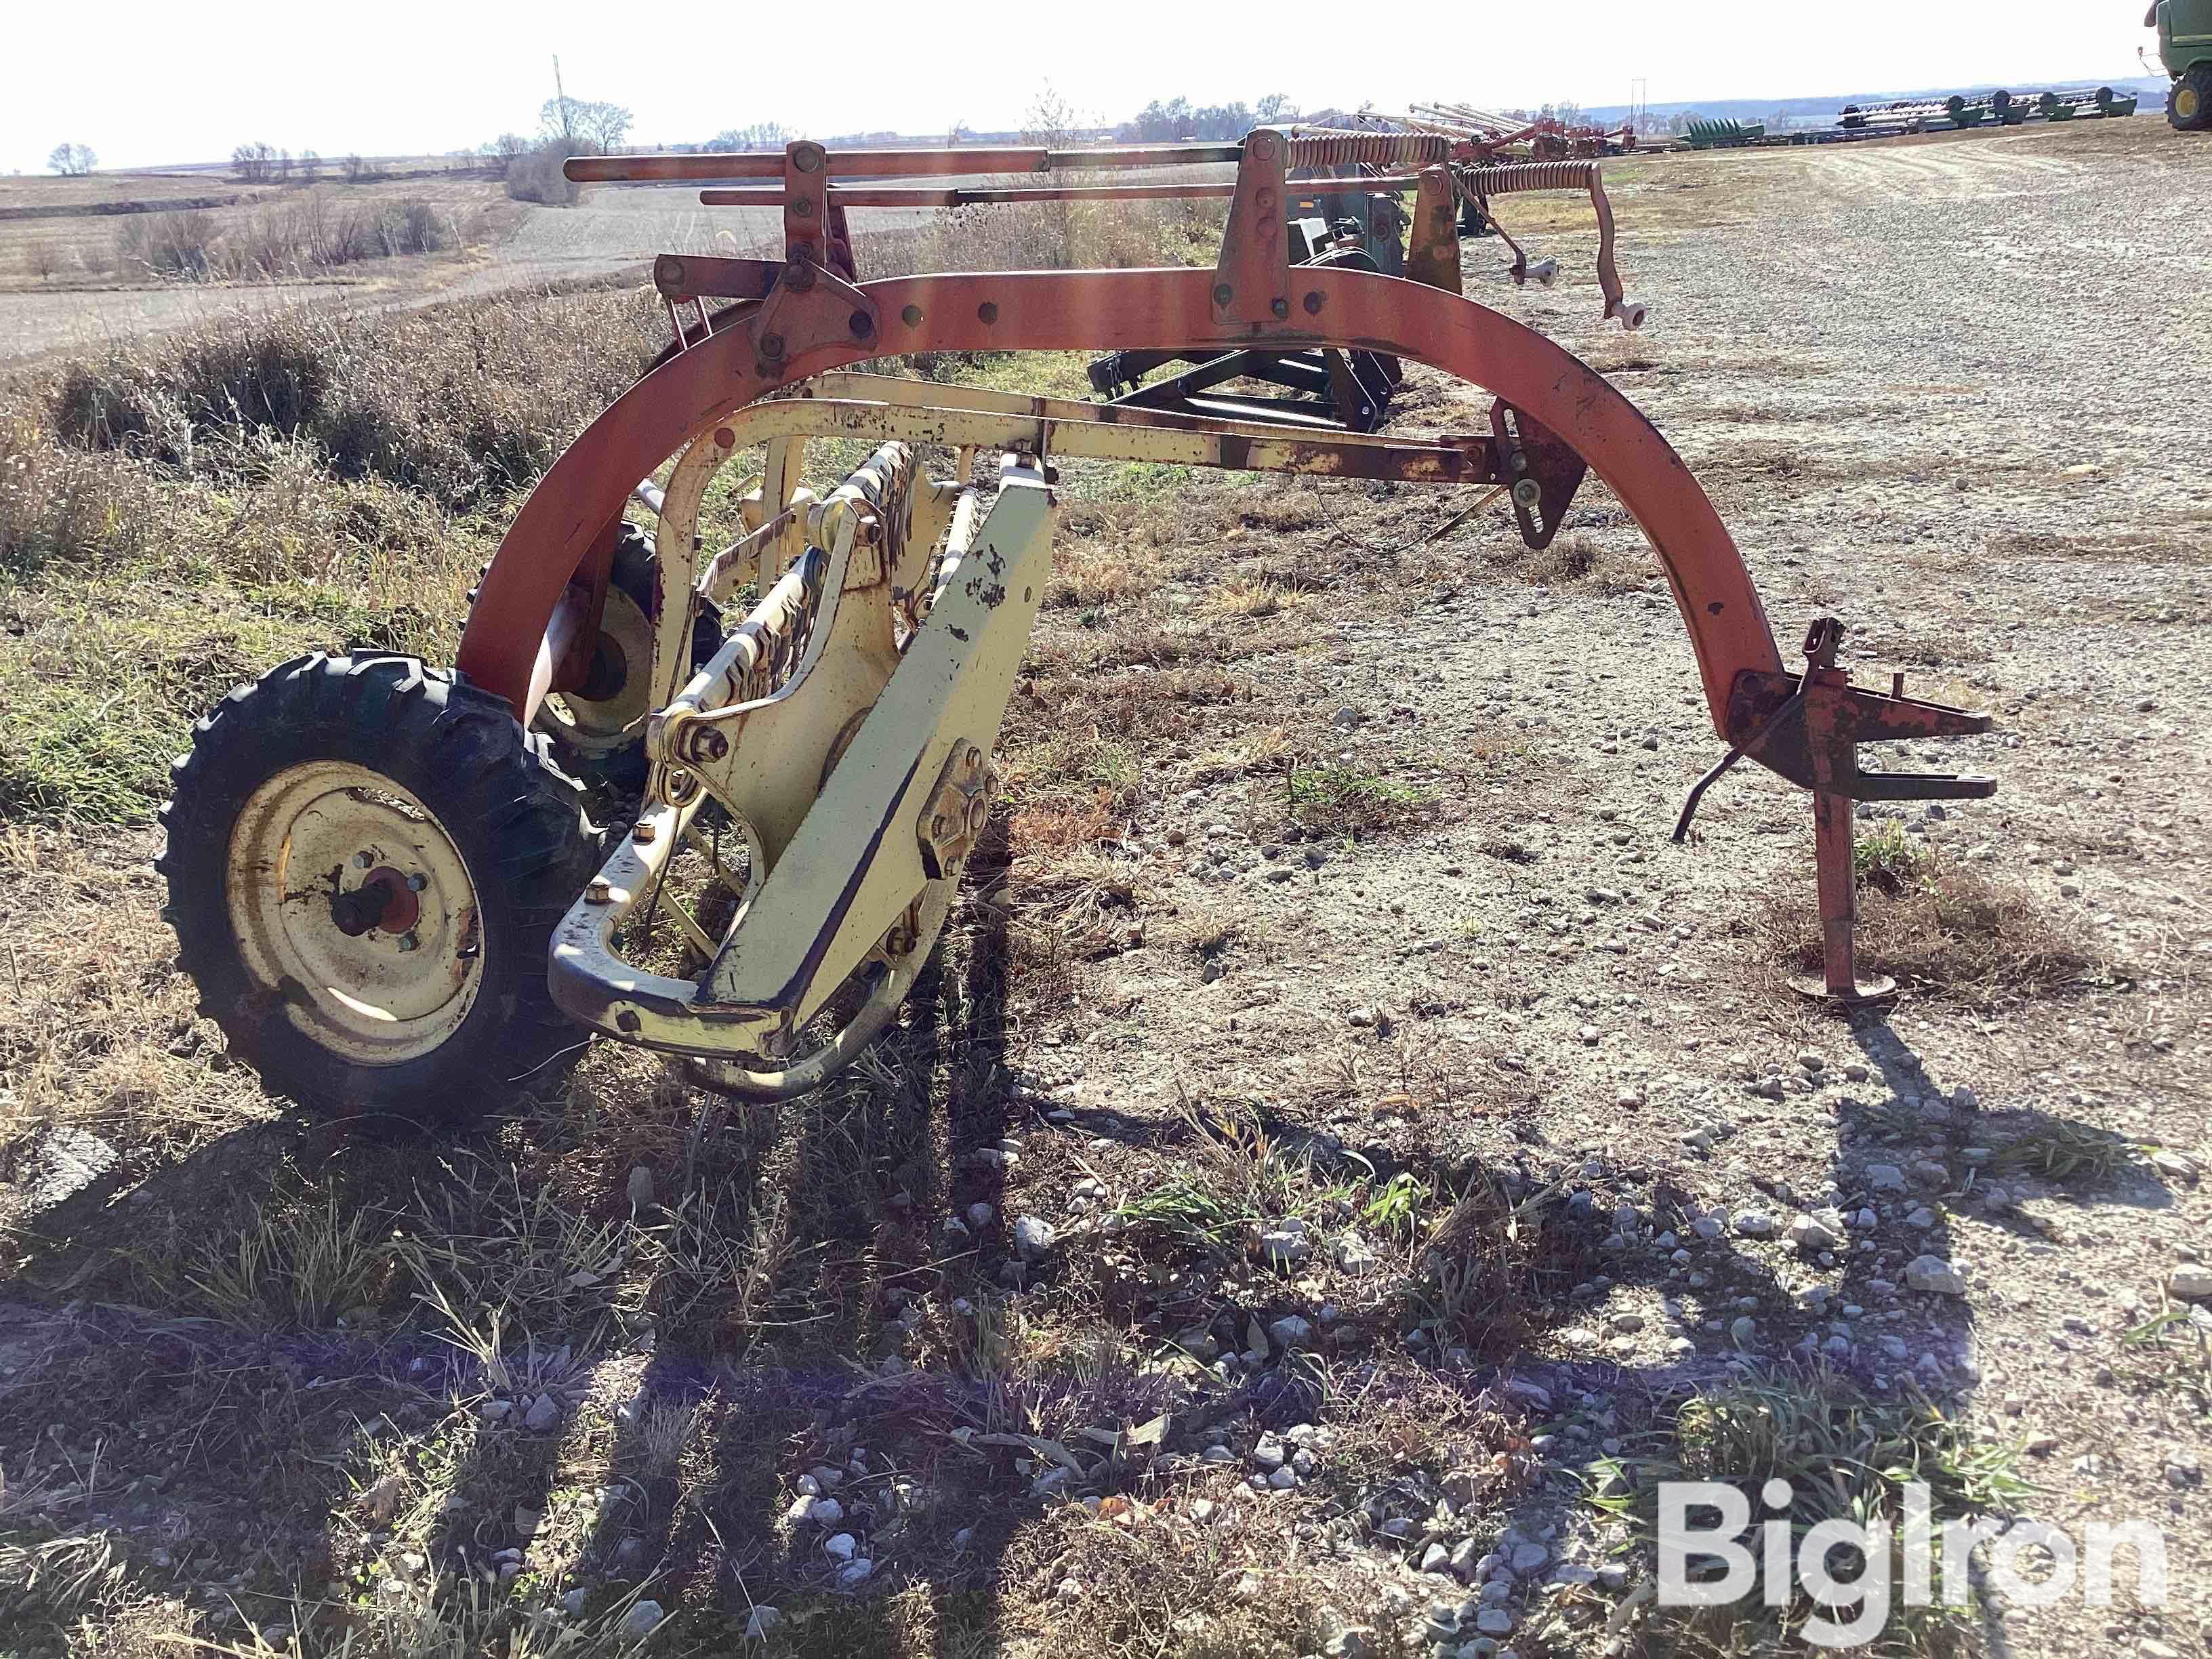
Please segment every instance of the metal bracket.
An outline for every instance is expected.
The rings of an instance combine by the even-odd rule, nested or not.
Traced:
[[[1265,328],[1290,318],[1289,249],[1283,219],[1288,148],[1287,137],[1275,129],[1259,129],[1245,140],[1211,295],[1211,315],[1216,323],[1246,323]]]
[[[1548,547],[1564,522],[1566,511],[1589,469],[1579,453],[1531,416],[1499,399],[1493,403],[1490,419],[1502,475],[1496,480],[1509,486],[1516,522],[1524,544],[1534,551]]]

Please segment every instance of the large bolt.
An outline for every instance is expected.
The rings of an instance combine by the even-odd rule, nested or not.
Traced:
[[[1212,291],[1212,302],[1218,307],[1226,307],[1232,301],[1234,295],[1233,288],[1229,283],[1218,283]]]
[[[412,929],[399,935],[397,942],[398,950],[403,952],[410,952],[419,949],[419,942],[416,934]]]
[[[784,355],[785,344],[783,337],[780,333],[766,332],[760,337],[759,347],[761,354],[763,357],[773,359],[780,358]]]
[[[611,888],[610,883],[603,878],[594,878],[590,881],[586,890],[586,902],[595,904],[605,904],[611,902]]]
[[[375,861],[373,853],[364,849],[356,854],[353,861],[356,868],[366,870],[373,867]]]
[[[1516,503],[1523,508],[1533,511],[1540,504],[1541,490],[1537,480],[1524,477],[1513,485],[1511,494]]]
[[[406,877],[406,885],[410,891],[418,892],[424,891],[428,884],[427,876],[419,872]]]
[[[1290,309],[1287,299],[1279,296],[1271,302],[1271,313],[1279,319],[1286,319]]]
[[[640,819],[634,824],[633,837],[640,845],[650,845],[657,839],[658,829],[657,824],[650,819]]]

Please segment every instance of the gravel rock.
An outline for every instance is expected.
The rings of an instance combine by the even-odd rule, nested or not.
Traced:
[[[849,1533],[841,1532],[830,1536],[823,1540],[823,1547],[826,1554],[839,1562],[849,1562],[855,1557],[859,1541]]]
[[[1905,1268],[1905,1282],[1908,1287],[1916,1291],[1951,1295],[1964,1295],[1966,1289],[1966,1277],[1946,1259],[1932,1255],[1923,1255],[1913,1259]]]
[[[1017,1249],[1025,1261],[1034,1263],[1042,1261],[1051,1253],[1057,1235],[1053,1225],[1037,1216],[1022,1216],[1014,1223],[1013,1236]]]
[[[1798,1213],[1791,1221],[1788,1231],[1790,1242],[1799,1248],[1817,1252],[1834,1249],[1842,1242],[1845,1229],[1843,1218],[1834,1210],[1823,1210],[1819,1212]]]
[[[782,1616],[777,1607],[769,1605],[759,1605],[753,1608],[749,1617],[744,1632],[746,1639],[763,1639],[781,1622]]]
[[[1762,1212],[1753,1210],[1742,1212],[1735,1218],[1735,1225],[1737,1231],[1746,1237],[1757,1238],[1768,1237],[1776,1231],[1776,1224],[1772,1218]]]
[[[1310,1254],[1311,1248],[1303,1219],[1291,1217],[1262,1231],[1261,1238],[1261,1251],[1268,1264],[1279,1267],[1295,1267],[1304,1262]]]
[[[1864,1172],[1869,1185],[1879,1191],[1903,1190],[1906,1183],[1902,1169],[1893,1164],[1874,1164],[1867,1166]]]
[[[1501,1636],[1510,1632],[1514,1626],[1514,1620],[1510,1613],[1502,1607],[1493,1606],[1483,1608],[1476,1617],[1476,1628],[1487,1635]]]
[[[1315,1333],[1311,1322],[1301,1316],[1287,1315],[1273,1320],[1268,1326],[1269,1334],[1278,1346],[1285,1351],[1302,1350],[1311,1346]]]
[[[665,1615],[660,1603],[649,1599],[642,1599],[632,1604],[621,1622],[619,1631],[623,1637],[635,1639],[646,1636],[659,1625]]]
[[[2191,1298],[2212,1297],[2212,1268],[2197,1263],[2186,1263],[2174,1268],[2169,1281],[2169,1293],[2177,1297]]]
[[[541,1433],[549,1432],[558,1427],[562,1418],[559,1401],[550,1391],[538,1396],[525,1416],[525,1426],[531,1431]]]
[[[844,1512],[842,1502],[833,1498],[825,1498],[811,1501],[806,1507],[806,1519],[814,1524],[826,1526],[833,1525],[843,1520]]]

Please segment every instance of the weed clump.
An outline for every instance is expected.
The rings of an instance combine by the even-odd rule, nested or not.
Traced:
[[[1939,1538],[1944,1522],[1999,1513],[2032,1490],[2016,1474],[2017,1449],[1989,1442],[1925,1400],[1874,1401],[1848,1380],[1824,1370],[1772,1371],[1689,1397],[1643,1448],[1598,1462],[1596,1506],[1628,1522],[1634,1536],[1648,1548],[1658,1541],[1660,1487],[1680,1482],[1713,1482],[1739,1494],[1748,1518],[1734,1537],[1754,1564],[1754,1587],[1714,1607],[1658,1607],[1644,1635],[1654,1650],[1719,1655],[1796,1650],[1810,1620],[1849,1620],[1860,1578],[1901,1585],[1908,1488],[1924,1486],[1936,1537],[1928,1543],[1938,1590],[1946,1577]],[[1795,1543],[1824,1522],[1863,1528],[1886,1545],[1887,1559],[1871,1562],[1854,1547],[1832,1547],[1826,1565],[1840,1583],[1841,1604],[1819,1602],[1793,1573],[1785,1584],[1768,1584],[1759,1528],[1770,1520],[1786,1525]],[[1887,1626],[1875,1638],[1881,1652],[1914,1656],[1960,1650],[1972,1614],[1938,1595],[1929,1607],[1912,1607],[1893,1594]],[[1692,1577],[1717,1580],[1723,1565],[1720,1557],[1692,1553],[1686,1565]],[[1688,1522],[1702,1530],[1714,1524],[1715,1507],[1692,1505]]]
[[[1891,976],[1907,988],[1983,1009],[2051,995],[2083,985],[2110,970],[2094,942],[2052,913],[2045,902],[2020,884],[1985,878],[1917,844],[1893,823],[1885,823],[1859,839],[1853,856],[1860,892],[1857,956],[1862,971]],[[1823,957],[1816,909],[1800,890],[1772,896],[1759,926],[1790,971],[1818,970]]]

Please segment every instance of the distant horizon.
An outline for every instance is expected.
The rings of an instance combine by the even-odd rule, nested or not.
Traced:
[[[1909,0],[1863,0],[1848,24],[1748,0],[1703,0],[1660,11],[1638,0],[1589,0],[1572,10],[1513,10],[1441,32],[1440,43],[1480,40],[1481,52],[1407,52],[1401,31],[1333,27],[1322,37],[1294,18],[1255,32],[1243,17],[1158,0],[1121,0],[1107,24],[1070,15],[1010,32],[930,31],[905,10],[865,7],[829,32],[812,13],[767,10],[672,54],[659,32],[610,33],[603,9],[583,0],[475,0],[469,5],[391,0],[371,18],[234,0],[216,21],[147,0],[110,0],[97,68],[88,65],[81,18],[50,9],[27,9],[10,27],[10,53],[0,69],[0,167],[40,173],[57,144],[88,145],[106,172],[202,167],[251,142],[337,156],[451,155],[510,132],[535,135],[559,64],[564,94],[629,109],[633,143],[696,143],[725,130],[771,122],[799,132],[1018,131],[1040,98],[1052,100],[1084,128],[1126,121],[1150,100],[1253,104],[1278,93],[1302,109],[1389,107],[1431,98],[1504,109],[1571,101],[1594,110],[1902,96],[1790,87],[1888,88],[2115,82],[2143,77],[2141,0],[1959,0],[1936,9]],[[896,51],[852,51],[844,43],[887,44],[896,24]],[[784,73],[750,75],[746,64],[776,65]]]
[[[2137,74],[2133,76],[2083,76],[1936,83],[1923,86],[1862,89],[1842,93],[1728,94],[1694,100],[1656,100],[1634,106],[1657,116],[1753,106],[1771,110],[1790,106],[1835,104],[1838,112],[1845,103],[1898,100],[1990,90],[2002,86],[2027,91],[2103,85],[2140,90],[2165,88],[2168,76]],[[228,170],[233,163],[227,157],[98,166],[94,173],[118,175]],[[479,146],[444,149],[415,149],[361,155],[372,164],[463,160],[477,155]],[[1625,103],[1576,105],[1585,117],[1600,122],[1625,117],[1632,106]],[[703,143],[702,137],[664,137],[655,141],[623,143],[623,151],[647,154],[665,146]],[[967,130],[967,143],[1002,141],[1022,131],[1018,128]],[[899,142],[943,141],[944,133],[884,131]],[[324,167],[333,170],[347,153],[315,152]],[[1130,118],[1084,126],[1084,132],[1108,133]],[[31,177],[33,169],[16,168],[9,176]],[[794,137],[815,137],[802,131]],[[52,173],[43,166],[35,172]]]

